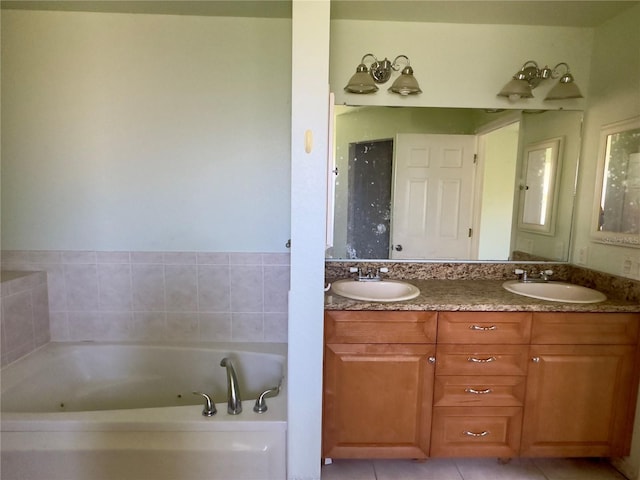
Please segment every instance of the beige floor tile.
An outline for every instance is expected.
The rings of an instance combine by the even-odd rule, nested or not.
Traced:
[[[375,474],[372,461],[368,460],[355,460],[337,459],[331,464],[322,466],[321,471],[321,480],[376,480]]]
[[[549,480],[625,480],[623,476],[605,460],[595,459],[577,458],[573,459],[569,458],[553,458],[549,459],[533,459],[534,464],[546,475]]]
[[[449,459],[429,459],[423,462],[411,460],[374,460],[373,463],[377,480],[463,480],[454,461]]]
[[[483,458],[481,459],[456,459],[455,462],[464,480],[547,480],[543,474],[530,459],[513,459],[509,462],[505,464],[501,464],[494,458]]]

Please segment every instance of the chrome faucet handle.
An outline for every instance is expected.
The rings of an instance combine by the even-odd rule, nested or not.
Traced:
[[[202,414],[204,416],[210,417],[216,414],[217,410],[214,403],[209,395],[205,393],[194,391],[193,394],[198,395],[203,397],[205,402]]]
[[[553,274],[554,273],[553,270],[548,269],[540,272],[540,277],[544,280],[549,280],[549,279]]]
[[[527,279],[527,271],[523,269],[519,268],[514,269],[514,273],[518,278],[521,281],[526,281]]]
[[[266,412],[268,408],[265,399],[266,397],[275,392],[277,394],[272,396],[276,396],[280,391],[282,385],[277,386],[266,390],[260,394],[256,400],[253,410],[257,413],[262,413]]]

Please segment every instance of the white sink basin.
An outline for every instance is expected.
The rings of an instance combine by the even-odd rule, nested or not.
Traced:
[[[351,299],[376,302],[391,302],[408,300],[416,297],[420,294],[420,290],[412,284],[396,280],[387,280],[367,282],[352,280],[354,279],[344,279],[336,281],[332,284],[331,289],[334,293]]]
[[[510,280],[503,283],[502,287],[513,293],[529,297],[545,300],[570,303],[595,303],[604,301],[607,297],[602,292],[585,287],[569,283],[552,281],[540,283],[524,283],[517,280]]]

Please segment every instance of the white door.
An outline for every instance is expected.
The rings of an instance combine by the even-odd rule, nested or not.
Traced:
[[[470,259],[471,242],[472,206],[475,165],[476,136],[467,135],[397,134],[395,145],[394,179],[391,259]]]

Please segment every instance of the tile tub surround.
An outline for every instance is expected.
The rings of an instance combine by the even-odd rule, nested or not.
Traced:
[[[387,262],[383,264],[374,262],[330,261],[325,263],[325,277],[328,282],[336,279],[352,277],[354,274],[348,272],[350,267],[370,268],[375,270],[381,266],[389,267],[389,272],[382,277],[403,280],[499,280],[503,281],[515,278],[514,269],[519,268],[530,270],[550,269],[554,271],[553,279],[573,283],[602,291],[611,299],[615,299],[640,305],[640,281],[608,274],[564,263],[543,264],[521,263],[438,263]]]
[[[52,341],[145,341],[168,340],[196,341],[287,342],[287,296],[289,288],[289,253],[145,252],[65,251],[2,251],[2,269],[47,272]]]
[[[47,281],[46,274],[42,272],[32,272],[2,271],[0,287],[0,325],[1,347],[0,363],[3,366],[31,352],[50,341],[50,332]]]

